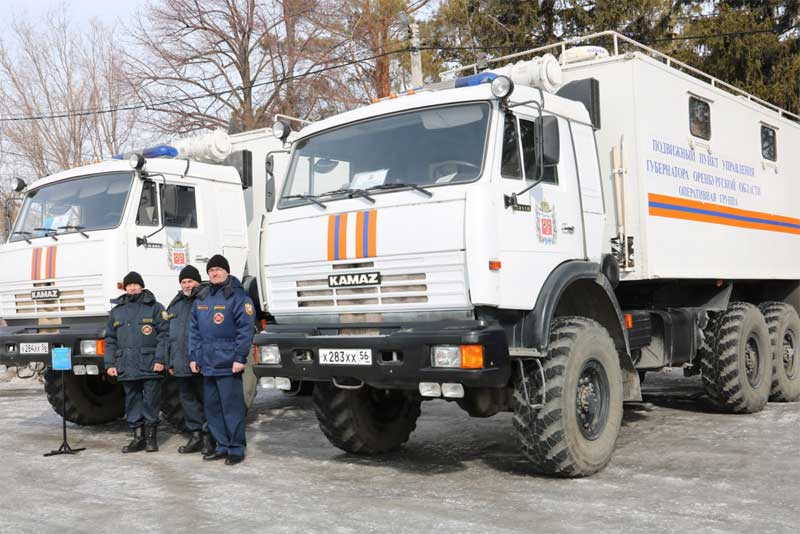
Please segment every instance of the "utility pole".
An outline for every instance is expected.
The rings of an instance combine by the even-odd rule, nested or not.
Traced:
[[[411,84],[413,88],[420,88],[423,84],[423,76],[420,46],[419,31],[419,25],[415,22],[408,23],[410,41],[411,61]]]

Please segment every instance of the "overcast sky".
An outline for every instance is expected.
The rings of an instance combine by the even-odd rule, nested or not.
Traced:
[[[5,29],[9,27],[14,19],[22,19],[34,23],[41,18],[47,11],[64,3],[68,6],[71,19],[76,23],[96,18],[107,24],[112,24],[119,18],[123,19],[134,14],[145,5],[145,0],[2,0],[3,15],[0,19],[0,28]]]

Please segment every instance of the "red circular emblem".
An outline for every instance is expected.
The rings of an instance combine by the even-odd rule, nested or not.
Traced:
[[[214,314],[213,319],[214,323],[218,325],[223,323],[224,321],[224,314],[220,312],[218,312]]]
[[[153,327],[150,325],[144,325],[143,327],[142,325],[141,331],[143,335],[151,335],[153,331]]]

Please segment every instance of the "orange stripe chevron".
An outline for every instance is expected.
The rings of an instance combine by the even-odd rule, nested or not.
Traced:
[[[31,257],[31,280],[36,280],[37,278],[36,263],[36,254],[38,249],[33,247]]]
[[[376,241],[377,229],[377,210],[371,210],[369,218],[368,239],[368,251],[369,257],[373,257],[377,256],[377,245]]]

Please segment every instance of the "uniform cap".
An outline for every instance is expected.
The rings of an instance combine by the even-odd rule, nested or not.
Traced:
[[[187,265],[180,271],[179,276],[179,283],[185,279],[191,279],[197,281],[198,283],[202,282],[200,274],[197,268],[191,265]]]
[[[137,284],[144,288],[145,284],[141,275],[137,272],[131,271],[124,277],[123,282],[123,288],[125,288],[131,284]]]
[[[230,273],[230,267],[228,262],[226,258],[220,254],[216,254],[211,257],[207,264],[206,269],[207,273],[211,268],[218,267],[224,269],[228,273]]]

